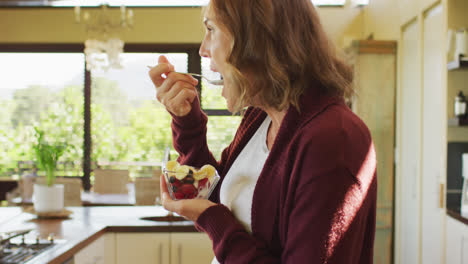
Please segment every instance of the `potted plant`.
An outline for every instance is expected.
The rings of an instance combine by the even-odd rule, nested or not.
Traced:
[[[46,184],[35,183],[34,186],[33,202],[35,211],[39,213],[50,212],[59,212],[63,210],[64,204],[64,188],[63,184],[55,184],[55,173],[57,166],[58,159],[62,156],[66,148],[65,144],[51,144],[46,141],[44,136],[44,132],[35,127],[37,142],[33,147],[35,158],[37,163],[38,169],[45,172]]]

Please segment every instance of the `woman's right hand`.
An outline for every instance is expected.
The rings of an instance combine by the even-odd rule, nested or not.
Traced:
[[[166,108],[169,112],[177,116],[186,116],[191,110],[193,100],[195,100],[197,96],[197,91],[195,86],[198,84],[198,80],[189,75],[176,73],[174,71],[174,66],[169,62],[165,56],[161,55],[158,59],[158,64],[149,70],[149,74],[152,81],[156,88],[156,97]]]

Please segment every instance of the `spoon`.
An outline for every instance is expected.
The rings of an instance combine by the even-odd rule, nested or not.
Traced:
[[[224,84],[224,80],[212,80],[200,74],[192,73],[186,73],[173,71],[176,73],[189,75],[203,78],[204,79],[209,83],[215,85],[222,85]],[[153,67],[151,66],[146,66],[151,69]]]

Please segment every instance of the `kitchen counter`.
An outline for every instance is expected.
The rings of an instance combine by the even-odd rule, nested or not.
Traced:
[[[468,218],[467,218],[462,215],[461,214],[459,208],[458,210],[454,209],[447,208],[446,212],[448,213],[446,214],[457,220],[465,224],[466,225],[468,225]]]
[[[167,215],[167,211],[160,206],[107,206],[103,207],[67,207],[67,209],[73,212],[69,218],[65,219],[38,219],[36,215],[24,212],[20,207],[0,207],[0,233],[5,232],[24,229],[34,229],[26,237],[27,240],[35,240],[38,235],[42,239],[46,239],[52,233],[54,234],[56,245],[33,259],[27,264],[50,263],[62,263],[73,257],[74,254],[107,232],[197,232],[192,221],[181,221],[167,222],[142,220],[141,217],[148,217],[163,216]]]

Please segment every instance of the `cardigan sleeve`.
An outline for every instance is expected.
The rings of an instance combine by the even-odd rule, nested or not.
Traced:
[[[171,124],[174,149],[180,154],[178,159],[180,163],[200,167],[206,164],[210,164],[217,167],[217,164],[215,159],[208,148],[206,137],[207,127],[206,127],[208,119],[205,113],[201,109],[199,101],[197,97],[192,103],[192,109],[187,115],[180,117],[172,114],[172,122]]]
[[[241,263],[280,263],[279,259],[273,256],[265,244],[248,233],[242,225],[238,221],[229,209],[221,204],[210,207],[200,215],[196,222],[197,229],[206,232],[213,242],[216,258],[222,263],[228,264]]]

